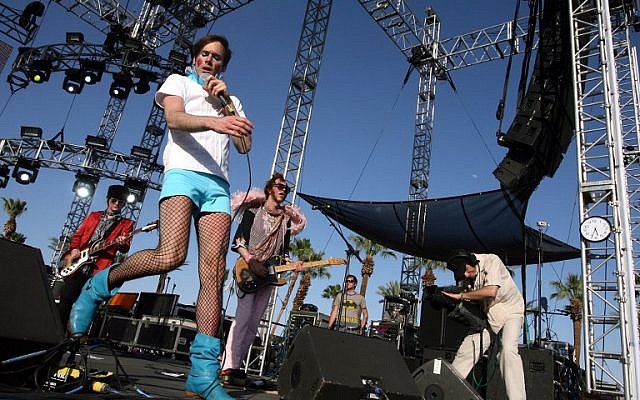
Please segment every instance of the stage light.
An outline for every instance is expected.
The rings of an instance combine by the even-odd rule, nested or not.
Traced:
[[[84,43],[84,37],[83,33],[79,32],[67,32],[66,35],[66,43],[69,44],[80,44]]]
[[[52,66],[51,61],[47,60],[36,60],[31,63],[28,74],[31,81],[35,83],[41,83],[45,82],[49,80],[51,74]]]
[[[21,129],[20,134],[22,138],[31,138],[38,139],[42,138],[42,129],[38,127],[22,126],[21,125]]]
[[[171,50],[168,57],[170,62],[181,67],[183,66],[186,67],[187,61],[187,55],[178,51],[174,50]]]
[[[100,150],[106,150],[108,146],[107,138],[103,137],[95,136],[91,135],[87,135],[86,139],[85,140],[85,145],[92,148]]]
[[[144,159],[150,159],[151,157],[151,151],[150,149],[139,146],[133,146],[130,153],[132,156]]]
[[[1,164],[3,165],[0,165],[0,188],[4,188],[8,185],[9,177],[9,166],[5,164]]]
[[[150,89],[150,81],[154,78],[154,74],[147,71],[140,70],[138,73],[139,77],[138,81],[134,84],[133,89],[136,94],[143,94],[147,93]]]
[[[40,165],[37,161],[28,160],[24,159],[19,159],[15,166],[13,171],[12,176],[19,184],[27,185],[27,184],[35,182],[38,174]]]
[[[114,81],[111,85],[109,92],[111,96],[123,100],[127,98],[131,90],[132,84],[132,80],[130,76],[126,74],[121,73],[115,74],[113,76]]]
[[[82,198],[86,198],[91,196],[94,194],[96,185],[98,180],[98,177],[94,175],[83,173],[76,173],[76,180],[71,191],[75,192],[78,197]]]
[[[149,134],[155,137],[160,137],[164,135],[164,129],[156,125],[147,125],[147,127],[145,129]]]
[[[69,93],[74,94],[79,94],[81,93],[85,83],[82,77],[81,71],[77,69],[70,69],[65,72],[65,78],[63,82],[63,89]]]
[[[18,24],[23,28],[29,30],[35,27],[35,18],[43,16],[45,10],[45,6],[42,2],[36,1],[28,4],[24,9],[20,17],[19,16]]]
[[[83,78],[84,82],[87,84],[92,85],[98,82],[102,79],[103,73],[105,69],[105,63],[100,61],[88,60],[80,60],[80,68]]]
[[[127,198],[128,203],[142,202],[144,197],[145,192],[147,187],[147,182],[137,178],[128,178],[125,182],[125,187],[129,190],[129,194]]]

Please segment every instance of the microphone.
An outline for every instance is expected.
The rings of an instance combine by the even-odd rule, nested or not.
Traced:
[[[229,96],[223,93],[216,96],[225,109],[228,115],[234,116],[238,114],[233,103]],[[205,82],[210,79],[213,75],[207,72],[204,72],[198,76],[202,79]]]

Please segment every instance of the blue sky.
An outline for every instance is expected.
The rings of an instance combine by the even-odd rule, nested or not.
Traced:
[[[302,192],[330,197],[345,198],[360,200],[407,200],[418,80],[415,73],[403,89],[402,81],[409,65],[400,52],[356,1],[334,1],[314,106],[300,186]],[[262,186],[271,168],[306,3],[301,0],[257,1],[218,20],[211,31],[228,36],[234,55],[225,77],[231,92],[240,98],[248,117],[254,122],[254,149],[250,154],[253,186]],[[433,198],[491,190],[500,186],[491,173],[507,151],[496,144],[495,135],[498,125],[494,114],[503,89],[506,59],[453,72],[457,94],[443,81],[437,86],[429,197]],[[32,85],[10,97],[6,76],[11,67],[7,64],[1,74],[0,107],[7,105],[0,117],[1,138],[18,138],[21,125],[42,126],[45,138],[51,138],[65,125],[65,142],[83,143],[86,135],[95,133],[107,103],[109,76],[96,86],[88,86],[75,98],[61,89],[63,73],[54,74],[46,84]],[[28,211],[18,219],[18,230],[27,236],[27,244],[41,248],[46,263],[49,259],[48,238],[59,235],[72,201],[73,174],[61,170],[42,170],[35,184],[23,186],[11,181],[6,189],[0,190],[0,196],[28,201]],[[555,176],[544,180],[531,199],[526,222],[533,227],[541,219],[551,224],[546,233],[579,247],[576,204],[577,188],[575,140]],[[458,0],[439,0],[430,2],[406,1],[420,19],[429,4],[441,19],[441,39],[504,22],[513,17],[513,1],[473,2]],[[35,46],[64,42],[66,31],[84,31],[86,42],[103,43],[101,34],[52,2],[44,18]],[[124,153],[140,141],[153,98],[151,94],[130,96],[112,148]],[[310,238],[315,248],[332,257],[344,257],[344,245],[321,214],[300,203],[310,223],[301,236]],[[400,277],[401,255],[395,260],[376,260],[376,270],[370,281],[367,299],[371,320],[381,319],[381,306],[375,293],[377,287]],[[192,238],[187,265],[169,275],[182,303],[192,303],[197,296],[196,247]],[[331,267],[332,279],[313,282],[307,301],[328,314],[331,303],[319,296],[326,285],[341,283],[344,267]],[[549,281],[579,270],[579,261],[543,265],[543,295],[550,295]],[[250,182],[246,161],[233,153],[231,176],[232,191],[245,190]],[[567,317],[555,317],[550,325],[555,339],[571,341],[570,322]],[[157,218],[157,192],[149,192],[139,220],[141,224]],[[149,277],[125,284],[123,291],[155,291],[157,278]],[[131,251],[156,246],[156,233],[137,235]],[[112,181],[102,180],[91,209],[103,209],[106,188]],[[530,300],[534,290],[536,266],[529,266],[527,288]],[[521,57],[515,58],[510,89],[517,88]],[[505,130],[514,115],[513,89],[506,109]],[[439,285],[451,284],[453,279],[448,272],[437,272]],[[5,1],[9,5],[22,8],[24,1]],[[528,14],[528,3],[521,2],[521,15]],[[232,295],[228,308],[233,315],[236,303]],[[565,306],[550,300],[551,310]],[[356,261],[350,269],[359,273],[360,267]],[[139,7],[139,1],[129,1],[131,8]],[[10,38],[1,38],[18,48]],[[363,168],[362,178],[353,190]]]

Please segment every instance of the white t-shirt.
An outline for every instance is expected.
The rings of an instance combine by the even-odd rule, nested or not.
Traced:
[[[229,168],[228,161],[230,137],[226,134],[222,134],[212,130],[197,132],[188,132],[169,129],[168,141],[163,153],[164,172],[173,169],[182,169],[210,173],[229,181]],[[177,74],[171,74],[155,95],[155,101],[162,109],[164,97],[168,95],[173,95],[183,98],[185,112],[197,116],[214,116],[218,117],[225,116],[222,112],[222,106],[217,98],[211,96],[196,82],[185,76]],[[231,99],[239,116],[245,117],[240,101],[232,95]]]
[[[474,254],[479,261],[478,268],[478,274],[475,280],[474,290],[482,287],[494,285],[499,287],[495,299],[485,301],[485,309],[487,313],[489,323],[493,331],[497,333],[503,326],[507,319],[524,316],[524,301],[522,296],[514,281],[506,267],[497,255],[493,254]]]

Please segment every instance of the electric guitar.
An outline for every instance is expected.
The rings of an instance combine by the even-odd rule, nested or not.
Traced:
[[[92,246],[87,247],[81,250],[79,255],[74,260],[71,256],[71,251],[66,252],[63,257],[64,261],[64,266],[59,270],[59,275],[64,278],[74,275],[84,264],[95,261],[95,255],[101,251],[118,244],[117,240],[115,239],[110,241],[101,241],[96,243]],[[124,240],[128,239],[138,233],[152,231],[158,227],[158,220],[156,220],[140,228],[138,228],[124,235]]]
[[[280,256],[274,256],[262,263],[270,270],[266,278],[260,278],[251,272],[249,266],[241,256],[237,261],[234,267],[234,278],[240,290],[246,293],[252,293],[263,287],[270,285],[279,286],[286,284],[285,280],[277,278],[277,274],[282,272],[296,270],[294,263],[288,263],[283,265],[279,265],[280,261]],[[325,260],[307,262],[303,262],[302,268],[309,268],[326,265],[342,265],[346,264],[346,259],[330,258]]]

